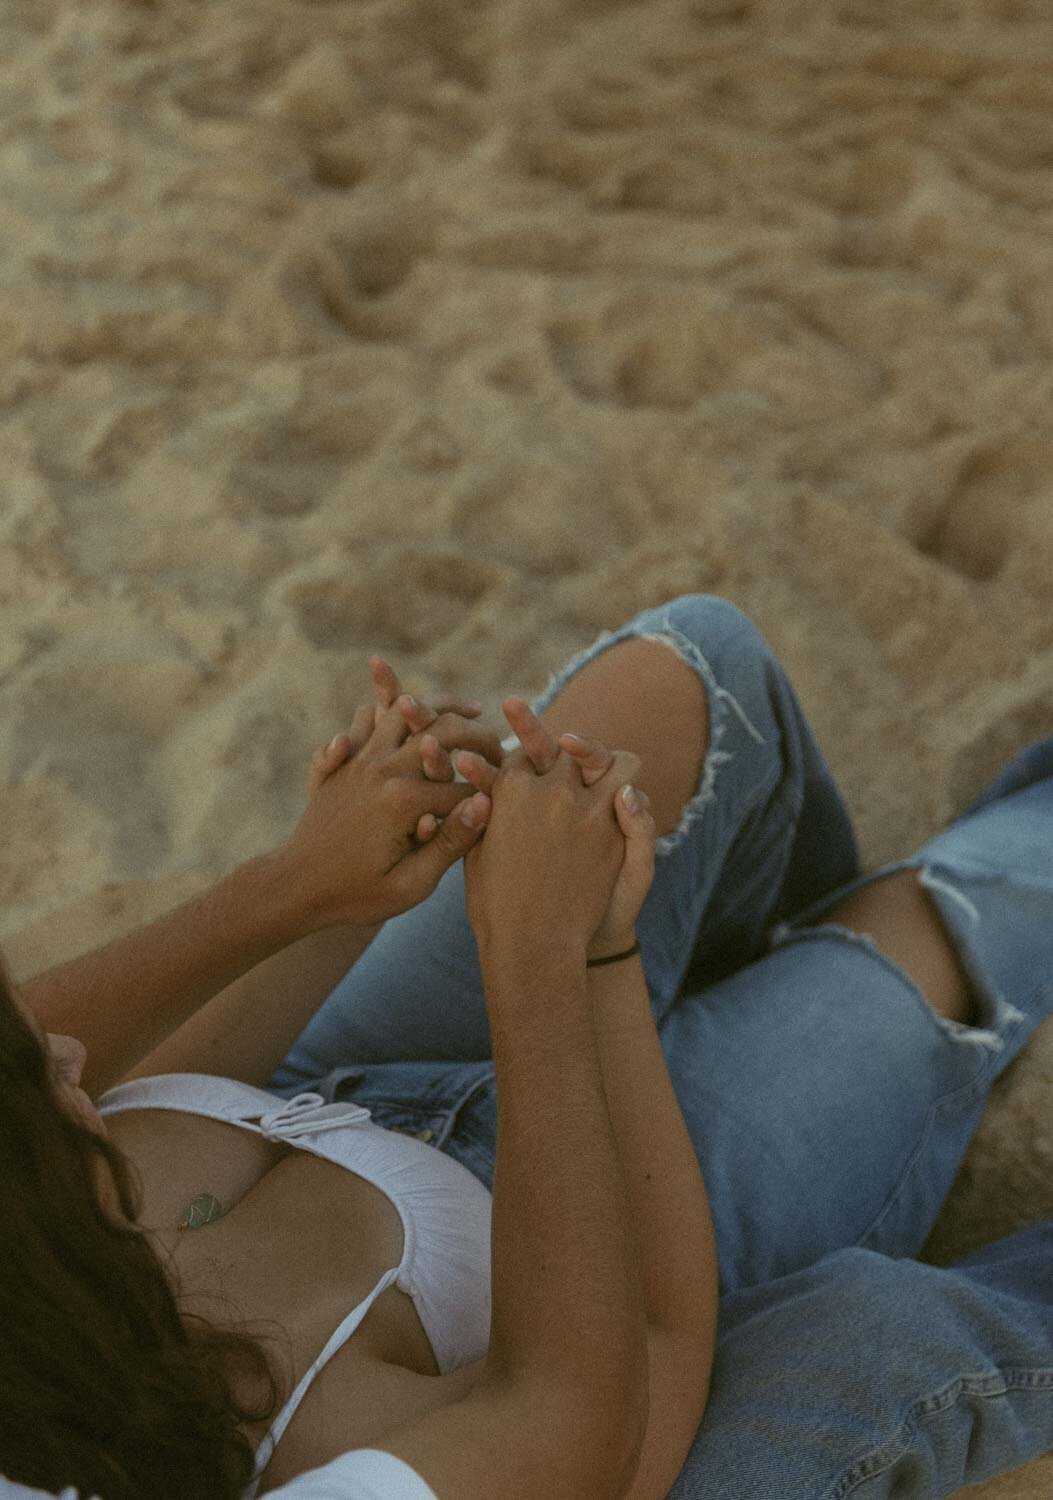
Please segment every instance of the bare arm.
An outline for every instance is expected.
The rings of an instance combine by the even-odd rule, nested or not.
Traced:
[[[696,1343],[707,1367],[711,1363],[717,1304],[716,1247],[707,1194],[699,1163],[672,1086],[651,1008],[640,957],[588,970],[588,986],[608,1107],[626,1180],[630,1217],[638,1240],[647,1322]]]
[[[46,1031],[76,1036],[88,1048],[83,1085],[93,1099],[121,1080],[130,1069],[186,1022],[201,1006],[251,968],[310,933],[317,923],[299,870],[282,851],[252,858],[207,890],[154,921],[98,949],[40,974],[20,985],[20,994]]]
[[[584,952],[539,955],[526,964],[521,949],[506,961],[480,945],[498,1085],[498,1130],[492,1225],[492,1321],[490,1349],[468,1395],[373,1444],[402,1458],[430,1484],[441,1500],[482,1500],[498,1493],[511,1499],[612,1500],[624,1494],[636,1466],[647,1417],[647,1343],[635,1244],[627,1221],[624,1183],[605,1098],[585,980]]]
[[[507,1374],[532,1372],[586,1382],[612,1411],[621,1408],[628,1419],[638,1414],[634,1384],[645,1365],[644,1320],[636,1251],[626,1213],[625,1190],[602,1079],[585,978],[584,954],[540,955],[532,965],[504,964],[484,947],[481,951],[498,1085],[498,1133],[492,1232],[494,1270],[491,1363]],[[605,1379],[610,1388],[604,1397],[599,1389]]]
[[[83,1086],[95,1098],[132,1072],[219,1070],[247,1081],[265,1082],[322,997],[316,976],[335,982],[362,951],[387,916],[409,909],[430,894],[444,871],[470,847],[478,830],[449,817],[425,848],[407,849],[413,831],[452,812],[465,797],[465,788],[422,779],[420,746],[409,742],[402,711],[389,705],[359,709],[349,735],[339,736],[312,761],[307,809],[289,839],[276,850],[249,860],[209,889],[156,920],[88,954],[41,973],[21,986],[23,997],[46,1031],[75,1035],[88,1049]],[[449,714],[431,724],[436,743],[473,743],[500,759],[496,734]],[[350,952],[345,936],[350,925],[360,930]],[[345,937],[327,936],[324,929],[342,929]],[[301,974],[305,959],[313,973]]]
[[[520,956],[511,971],[489,964],[483,946],[483,969],[499,1087],[498,1147],[492,1237],[494,1319],[490,1352],[474,1364],[438,1378],[406,1375],[406,1404],[401,1422],[369,1443],[401,1458],[426,1480],[441,1500],[535,1500],[541,1493],[549,1500],[664,1500],[680,1472],[704,1414],[716,1322],[716,1257],[700,1173],[669,1081],[638,960],[589,971],[585,985],[593,1037],[581,1024],[582,965],[544,957],[537,964]],[[330,1443],[299,1455],[295,1473],[328,1461],[342,1451],[336,1431]],[[641,1325],[645,1324],[646,1367],[637,1366]],[[596,1098],[594,1062],[599,1061],[605,1106]],[[625,1226],[632,1232],[631,1271],[625,1261]],[[642,1405],[637,1382],[643,1379],[649,1396]],[[632,944],[631,937],[611,945],[620,952]],[[610,1447],[612,1423],[621,1440]]]
[[[591,971],[586,983],[607,1110],[604,1124],[613,1131],[642,1288],[648,1383],[647,1420],[631,1473],[612,1491],[578,1481],[580,1490],[568,1485],[568,1494],[616,1494],[624,1500],[662,1500],[674,1483],[698,1431],[708,1397],[717,1325],[717,1258],[708,1200],[694,1150],[668,1075],[639,961],[628,960]],[[424,1473],[439,1495],[481,1500],[491,1477],[489,1469],[474,1488],[459,1449],[469,1445],[473,1422],[485,1421],[488,1414],[475,1403],[501,1387],[486,1377],[487,1362],[478,1385],[437,1423],[426,1421],[382,1444]],[[632,947],[632,924],[654,877],[654,818],[634,816],[615,798],[616,817],[627,840],[619,879],[594,942],[603,937],[597,957]],[[555,750],[526,704],[505,711],[540,777],[553,770]],[[548,890],[520,892],[519,911],[548,907],[550,922],[534,926],[534,932],[561,931],[561,921],[551,916],[552,892],[565,902],[585,887],[566,870],[549,871]],[[586,787],[612,772],[638,775],[639,761],[580,740],[582,779]],[[495,777],[472,756],[461,756],[457,766],[482,792],[493,788]],[[546,1470],[522,1470],[520,1487],[505,1486],[510,1497],[541,1494]],[[512,1454],[523,1404],[513,1402],[502,1423],[503,1440]],[[557,1142],[569,1154],[573,1137],[563,1122]],[[543,1091],[534,1102],[539,1113],[544,1103]],[[455,1409],[462,1419],[456,1427],[450,1417]],[[568,1264],[573,1264],[574,1246],[568,1245]],[[565,1312],[574,1318],[573,1297]],[[580,1227],[570,1218],[571,1234]],[[497,1138],[501,1149],[502,1115]]]
[[[309,935],[255,966],[220,992],[124,1076],[129,1079],[171,1072],[207,1072],[263,1087],[315,1012],[381,930],[381,924],[368,927],[342,925]]]
[[[705,1183],[670,1079],[655,1023],[639,955],[588,970],[587,984],[607,1102],[625,1181],[629,1215],[638,1250],[650,1345],[650,1420],[634,1486],[626,1500],[645,1500],[667,1494],[681,1470],[704,1415],[716,1341],[718,1298],[717,1251]],[[624,952],[634,944],[631,932],[611,950]]]

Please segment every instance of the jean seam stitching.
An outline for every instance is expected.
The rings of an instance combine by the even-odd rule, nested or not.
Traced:
[[[853,1489],[886,1471],[905,1454],[912,1451],[911,1435],[919,1430],[919,1423],[927,1417],[951,1409],[964,1394],[988,1400],[1004,1398],[1012,1390],[1032,1390],[1043,1391],[1053,1388],[1053,1369],[1018,1367],[1015,1371],[997,1371],[1003,1387],[997,1390],[984,1390],[981,1385],[991,1380],[991,1376],[977,1377],[961,1376],[912,1402],[894,1435],[883,1444],[853,1462],[824,1494],[820,1500],[843,1500]],[[919,1409],[945,1392],[954,1390],[953,1398],[926,1411]],[[1040,1378],[1038,1385],[1032,1384],[1036,1375]]]
[[[970,1104],[970,1095],[978,1096],[988,1084],[987,1076],[993,1068],[997,1054],[992,1051],[985,1054],[980,1068],[974,1077],[941,1097],[930,1106],[920,1138],[910,1159],[881,1209],[853,1247],[867,1248],[863,1243],[880,1225],[883,1218],[892,1210],[916,1167],[920,1153],[927,1142],[936,1116],[950,1112],[952,1106],[957,1107]],[[1053,990],[1053,984],[1044,980],[1026,997],[1025,1006],[1040,993],[1048,989]],[[1014,1020],[1006,1023],[1007,1027],[1022,1024]]]

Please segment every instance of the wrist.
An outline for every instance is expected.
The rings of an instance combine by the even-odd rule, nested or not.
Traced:
[[[499,973],[523,972],[537,975],[538,971],[563,968],[584,969],[587,954],[585,940],[564,935],[525,934],[507,930],[503,932],[482,936],[475,934],[481,968],[484,972]]]
[[[266,873],[268,882],[277,894],[276,899],[283,907],[286,922],[298,930],[298,936],[305,937],[346,921],[331,909],[325,893],[319,887],[314,871],[292,843],[286,843],[257,858],[260,871]]]

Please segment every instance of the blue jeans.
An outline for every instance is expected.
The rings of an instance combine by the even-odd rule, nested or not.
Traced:
[[[1034,1225],[943,1269],[917,1261],[980,1119],[990,1088],[1053,1007],[1053,736],[1025,750],[956,822],[909,858],[862,875],[848,813],[786,673],[753,622],[725,599],[699,593],[643,612],[572,659],[532,705],[540,712],[583,663],[631,635],[663,640],[694,668],[706,689],[712,735],[698,789],[673,833],[659,841],[655,880],[637,922],[644,969],[667,1064],[707,1184],[720,1258],[720,1320],[709,1407],[670,1500],[878,1500],[945,1496],[1053,1448],[1053,1222]],[[310,1085],[329,1098],[355,1098],[385,1127],[424,1133],[492,1189],[497,1096],[477,950],[466,916],[462,864],[455,865],[424,903],[388,923],[300,1035],[269,1086],[286,1096]],[[910,976],[867,938],[822,918],[850,892],[902,868],[918,868],[979,1001],[975,1027],[937,1016]]]

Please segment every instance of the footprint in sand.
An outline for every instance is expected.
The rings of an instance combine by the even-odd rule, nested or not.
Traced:
[[[353,223],[314,238],[297,233],[263,269],[245,278],[233,306],[227,338],[253,357],[310,352],[331,346],[334,331],[341,331],[357,341],[392,341],[410,335],[436,298],[433,276],[413,277],[421,260],[434,248],[437,236],[437,215],[425,205],[408,204],[376,210],[356,209]]]
[[[425,204],[406,203],[390,209],[381,209],[357,218],[353,228],[333,240],[334,248],[344,262],[351,291],[356,298],[368,299],[386,296],[398,290],[411,275],[419,260],[435,248],[438,230],[437,215]]]
[[[673,127],[683,118],[684,98],[679,86],[664,88],[656,85],[653,76],[607,73],[556,87],[551,91],[550,98],[558,117],[570,128],[584,132],[596,132],[649,129],[662,126]]]
[[[343,652],[360,646],[399,654],[425,652],[461,625],[466,615],[505,576],[501,568],[468,560],[456,553],[421,553],[398,549],[371,565],[363,559],[349,557],[346,575],[301,582],[284,595],[304,636],[319,649]]]
[[[976,581],[996,579],[1025,529],[1031,503],[1049,494],[1049,442],[1042,436],[1023,434],[980,447],[965,462],[941,512],[916,544],[919,552]]]
[[[313,148],[310,157],[311,176],[318,185],[329,189],[344,191],[355,188],[381,177],[387,182],[404,179],[412,168],[412,153],[404,140],[397,139],[395,130],[379,130],[372,123],[366,127],[358,126],[322,137]]]
[[[1035,657],[1022,682],[1001,687],[987,684],[982,691],[982,723],[976,734],[958,750],[950,766],[948,780],[951,806],[956,815],[970,805],[1012,759],[1028,746],[1053,734],[1053,664],[1047,652],[1044,660]]]
[[[595,228],[579,225],[564,225],[532,215],[524,215],[498,228],[469,235],[451,250],[456,259],[471,265],[510,271],[565,273],[581,271],[592,266],[602,239]]]
[[[739,23],[749,19],[753,10],[755,0],[691,0],[688,9],[689,14],[701,25],[721,25]]]
[[[114,863],[135,872],[153,869],[169,855],[169,835],[163,799],[149,791],[156,766],[156,750],[169,732],[190,712],[205,684],[205,673],[164,640],[141,635],[137,640],[108,641],[99,637],[82,650],[75,641],[64,643],[26,671],[8,693],[7,715],[17,753],[9,762],[9,775],[16,781],[54,778],[106,818]]]
[[[545,334],[553,367],[572,390],[585,399],[631,407],[684,408],[725,384],[737,360],[757,352],[761,342],[741,317],[706,294],[640,290],[594,313],[571,313],[552,321]]]
[[[223,498],[227,511],[238,517],[260,514],[279,518],[302,515],[314,509],[349,467],[373,451],[389,428],[394,417],[363,400],[348,404],[314,405],[280,418],[262,434],[230,475]]]

